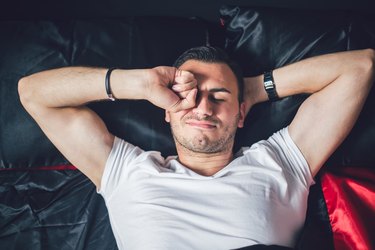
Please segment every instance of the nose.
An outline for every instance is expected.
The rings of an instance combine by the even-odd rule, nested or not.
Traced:
[[[200,96],[197,99],[195,108],[193,109],[193,113],[197,115],[199,117],[203,117],[201,118],[212,116],[213,112],[213,108],[207,96]]]

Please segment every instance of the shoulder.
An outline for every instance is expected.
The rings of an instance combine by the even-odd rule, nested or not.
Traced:
[[[288,133],[287,127],[282,129],[274,133],[267,139],[261,140],[255,143],[248,147],[244,147],[236,154],[245,156],[250,155],[266,155],[275,156],[275,155],[279,150],[283,150],[288,144],[292,144],[290,141],[291,139]]]
[[[145,175],[158,173],[161,165],[162,167],[165,161],[160,152],[154,151],[146,151],[120,138],[115,137],[112,149],[105,165],[104,172],[101,181],[101,187],[99,191],[103,196],[108,197],[123,184],[135,179],[139,178]]]
[[[262,140],[252,145],[251,147],[243,149],[243,155],[249,162],[263,165],[266,168],[278,168],[282,171],[302,181],[305,186],[308,186],[314,183],[308,164],[306,160],[301,152],[290,136],[287,126],[271,135],[267,140]]]

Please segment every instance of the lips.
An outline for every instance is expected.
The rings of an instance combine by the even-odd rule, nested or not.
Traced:
[[[187,124],[193,127],[201,129],[212,129],[216,128],[216,124],[212,122],[204,121],[193,120],[190,120],[186,121],[186,123]]]

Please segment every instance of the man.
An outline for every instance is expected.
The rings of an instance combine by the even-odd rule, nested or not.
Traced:
[[[98,191],[104,197],[117,243],[120,249],[231,249],[256,244],[272,244],[293,247],[305,219],[309,187],[314,183],[313,178],[327,159],[349,133],[358,116],[374,80],[374,51],[370,49],[329,54],[311,58],[276,69],[271,73],[245,79],[242,87],[242,79],[236,67],[221,50],[210,47],[199,47],[187,51],[176,61],[176,67],[158,67],[150,69],[134,70],[70,67],[45,71],[21,79],[19,85],[20,98],[23,104],[49,138],[64,155],[97,186]],[[146,152],[110,134],[102,120],[92,111],[86,107],[85,103],[114,97],[118,99],[145,99],[166,110],[165,120],[170,123],[178,154],[165,159],[156,152]],[[273,98],[288,96],[300,93],[311,93],[310,97],[302,104],[291,124],[266,140],[255,144],[236,153],[232,152],[236,129],[243,126],[245,115],[254,104]]]

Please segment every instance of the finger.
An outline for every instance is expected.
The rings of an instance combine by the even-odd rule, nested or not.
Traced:
[[[182,72],[182,70],[178,69],[176,69],[175,74],[175,78],[179,76],[181,76]]]
[[[195,80],[195,75],[188,71],[178,70],[177,70],[174,78],[175,82],[180,83],[190,82],[194,80]]]
[[[177,83],[176,81],[172,86],[173,91],[180,92],[187,91],[192,89],[196,87],[197,85],[197,81],[194,79],[189,82]]]
[[[181,84],[196,83],[196,81],[195,77],[187,76],[178,76],[180,77],[175,77],[174,82],[176,84]]]
[[[187,95],[185,99],[182,99],[181,106],[182,109],[187,109],[192,108],[194,107],[196,102],[196,98],[198,90],[195,88],[196,89],[192,89]]]
[[[198,90],[197,89],[194,89],[190,90],[186,97],[187,98],[181,99],[174,105],[169,109],[172,112],[177,112],[185,109],[189,109],[194,107],[197,93]]]
[[[185,99],[191,91],[191,89],[190,89],[186,91],[176,92],[178,91],[174,92],[182,99]]]
[[[176,74],[175,77],[194,77],[194,75],[190,72],[185,70],[177,69],[175,73]]]

